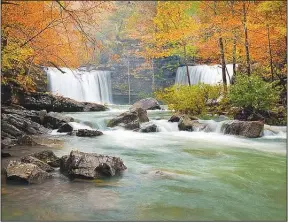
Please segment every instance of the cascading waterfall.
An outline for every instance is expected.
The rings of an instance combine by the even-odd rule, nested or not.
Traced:
[[[197,65],[195,66],[188,66],[191,85],[194,85],[200,83],[210,84],[212,85],[223,82],[222,81],[222,70],[221,65],[215,65],[211,66],[205,65]],[[186,66],[182,66],[184,67],[178,67],[177,71],[176,76],[175,84],[178,84],[183,85],[188,84],[187,70]],[[229,75],[231,79],[233,75],[233,64],[227,64],[226,66],[227,70],[226,71],[226,75],[227,83],[230,84],[230,82]]]
[[[79,101],[86,102],[92,102],[112,104],[111,82],[110,79],[110,71],[105,71],[93,70],[89,71],[74,69],[65,68],[61,68],[65,73],[60,72],[57,68],[47,67],[45,70],[47,74],[48,80],[48,85],[50,92],[56,95],[60,95],[66,97]]]

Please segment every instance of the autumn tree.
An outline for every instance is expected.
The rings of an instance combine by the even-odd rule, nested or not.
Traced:
[[[93,31],[98,29],[99,16],[103,11],[112,10],[111,3],[101,2],[67,2],[60,1],[42,2],[20,1],[2,3],[2,26],[1,30],[2,34],[2,71],[3,75],[2,82],[7,80],[11,75],[15,76],[11,79],[16,79],[20,76],[28,81],[27,83],[22,83],[22,85],[33,84],[29,75],[30,67],[36,64],[46,66],[58,66],[76,67],[85,62],[89,61],[92,51],[90,45],[97,45],[97,40],[95,39]]]

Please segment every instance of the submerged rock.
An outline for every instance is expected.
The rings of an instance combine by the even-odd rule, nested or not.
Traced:
[[[238,135],[250,138],[255,138],[260,137],[264,127],[264,123],[260,121],[242,121],[234,120],[232,121],[226,121],[222,126],[221,131],[225,134]]]
[[[69,176],[73,178],[81,178],[96,179],[105,176],[114,176],[119,174],[127,168],[121,159],[117,157],[106,156],[93,153],[86,153],[78,151],[71,151],[70,156],[63,156],[61,159],[60,171]]]
[[[11,180],[22,181],[32,184],[35,183],[40,183],[49,178],[52,177],[50,174],[40,168],[36,165],[31,163],[24,163],[17,161],[10,161],[6,169],[6,173],[7,179]]]
[[[161,108],[157,100],[153,98],[145,98],[147,99],[142,99],[134,103],[130,109],[141,108],[145,110],[154,110],[158,109],[160,110]]]
[[[43,170],[47,172],[50,172],[54,170],[55,169],[51,167],[51,166],[36,158],[31,156],[26,156],[21,158],[21,162],[26,163],[30,163],[34,164]]]
[[[76,131],[76,136],[81,137],[93,137],[102,135],[104,134],[100,131],[96,130],[94,130],[80,129]]]
[[[157,132],[157,125],[153,123],[146,123],[142,125],[139,131],[140,132],[146,133],[151,132]]]
[[[48,150],[45,150],[43,151],[31,154],[29,155],[36,158],[53,167],[60,167],[60,158],[55,155],[52,151]]]

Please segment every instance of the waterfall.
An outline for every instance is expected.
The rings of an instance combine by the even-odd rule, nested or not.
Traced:
[[[111,90],[110,71],[105,71],[93,70],[89,71],[76,69],[61,68],[65,73],[60,72],[57,68],[47,67],[45,70],[47,74],[48,80],[48,87],[51,92],[56,95],[60,95],[66,97],[79,101],[86,102],[92,102],[112,104],[112,95]]]
[[[210,84],[212,85],[223,82],[222,81],[222,70],[221,65],[214,65],[210,66],[206,65],[197,65],[195,66],[188,66],[191,85],[194,85],[200,83]],[[175,84],[188,84],[187,70],[186,66],[181,66],[183,67],[178,67],[177,71],[176,76]],[[233,65],[231,64],[227,64],[226,66],[227,70],[226,71],[226,75],[227,83],[230,84],[229,77],[232,78],[233,74]],[[229,76],[228,77],[227,71],[228,69]]]

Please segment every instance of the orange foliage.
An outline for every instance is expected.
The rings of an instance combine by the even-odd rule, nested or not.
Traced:
[[[29,57],[33,63],[44,65],[50,65],[49,62],[62,66],[76,67],[83,63],[87,62],[91,57],[92,50],[90,46],[98,46],[97,41],[93,35],[99,28],[98,22],[99,22],[101,13],[112,10],[112,3],[108,2],[86,2],[52,1],[16,1],[11,4],[2,4],[2,34],[7,40],[7,45],[14,44],[12,51],[5,51],[5,53],[13,53],[14,48],[22,48],[27,47],[31,48],[33,53]]]

